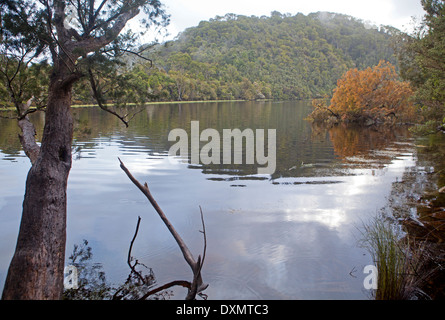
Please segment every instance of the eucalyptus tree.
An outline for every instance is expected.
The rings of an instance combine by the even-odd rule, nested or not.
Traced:
[[[98,66],[110,68],[115,66],[123,52],[139,53],[134,46],[139,34],[123,29],[132,18],[139,17],[142,28],[146,30],[151,26],[164,26],[169,22],[161,1],[155,0],[1,0],[0,5],[0,47],[2,60],[1,77],[17,112],[17,118],[22,129],[21,138],[22,145],[32,164],[27,177],[20,228],[15,251],[9,267],[2,296],[3,299],[60,299],[62,295],[66,237],[67,195],[67,183],[72,161],[71,152],[73,133],[73,119],[70,111],[73,85],[85,77],[92,85],[97,99],[101,102],[100,83],[100,73],[96,73]],[[34,92],[24,93],[34,81],[26,74],[34,63],[41,63],[47,59],[51,68],[47,82],[36,87]],[[36,143],[34,127],[26,116],[33,110],[45,108],[45,124],[40,144]],[[43,87],[46,92],[40,92]]]
[[[412,35],[404,35],[400,36],[398,54],[402,77],[410,81],[415,88],[414,100],[419,106],[420,115],[423,117],[423,124],[417,126],[417,130],[423,134],[428,133],[433,133],[439,131],[445,132],[445,0],[421,0],[425,14],[420,23]]]

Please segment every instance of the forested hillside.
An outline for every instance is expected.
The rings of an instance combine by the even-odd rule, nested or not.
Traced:
[[[228,99],[303,99],[331,95],[338,79],[349,69],[355,67],[361,69],[378,64],[381,59],[397,64],[391,47],[391,36],[396,30],[390,27],[370,27],[361,21],[346,15],[322,12],[307,15],[299,14],[292,16],[273,12],[271,16],[251,17],[229,14],[206,21],[202,21],[197,27],[187,29],[174,40],[154,47],[145,54],[153,61],[153,66],[136,63],[132,71],[137,83],[145,86],[153,100],[205,100]]]

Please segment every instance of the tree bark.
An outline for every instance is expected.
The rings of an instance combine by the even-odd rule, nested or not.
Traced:
[[[73,122],[70,109],[71,101],[71,83],[63,81],[67,77],[53,76],[50,86],[45,125],[39,154],[28,174],[26,182],[26,190],[23,205],[22,219],[15,252],[10,265],[3,292],[2,299],[42,300],[51,299],[61,299],[63,291],[63,274],[65,254],[66,234],[66,208],[67,202],[66,193],[68,176],[71,168],[71,150],[73,130]]]
[[[77,64],[79,57],[86,57],[88,53],[97,51],[115,40],[129,20],[137,15],[142,7],[146,6],[149,2],[131,1],[120,2],[118,13],[109,16],[105,23],[113,25],[98,36],[91,34],[92,29],[102,29],[102,22],[95,20],[102,13],[106,14],[102,9],[105,1],[100,5],[95,14],[91,14],[94,7],[94,1],[90,1],[89,26],[82,36],[75,30],[65,26],[66,10],[66,1],[55,0],[51,1],[41,1],[45,8],[47,35],[40,39],[41,44],[48,45],[53,61],[53,72],[50,81],[45,123],[40,150],[33,140],[34,131],[31,123],[25,118],[19,119],[22,132],[21,141],[27,154],[31,158],[32,166],[27,177],[21,223],[15,252],[10,264],[2,296],[3,299],[61,299],[63,291],[63,277],[66,237],[66,196],[67,182],[72,163],[71,152],[73,129],[73,122],[70,110],[72,85],[82,76]],[[77,21],[84,21],[81,7],[79,2]]]
[[[36,135],[36,131],[34,126],[29,119],[28,116],[26,116],[18,121],[18,125],[23,133],[19,135],[20,141],[24,151],[30,160],[33,165],[36,161],[40,152],[40,148],[36,141],[35,137]]]

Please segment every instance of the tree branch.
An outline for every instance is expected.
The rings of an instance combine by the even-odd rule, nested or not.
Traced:
[[[131,254],[133,245],[138,233],[139,228],[141,219],[140,215],[138,218],[136,229],[132,240],[131,241],[129,250],[128,255],[127,262],[131,270],[130,276],[128,278],[127,283],[131,278],[131,274],[134,274],[135,274],[142,283],[146,285],[149,285],[144,277],[134,268],[140,263],[136,260],[133,265],[131,264],[132,258]],[[189,281],[181,280],[177,280],[168,283],[156,288],[151,290],[143,295],[137,300],[145,300],[150,296],[174,286],[181,286],[186,288],[191,289],[192,285]],[[112,300],[116,300],[120,299],[124,296],[117,295],[125,288],[122,288],[114,293]]]
[[[334,116],[338,119],[340,119],[340,115],[334,112],[330,109],[328,108],[330,107],[326,107],[327,112],[328,111]]]
[[[106,31],[104,35],[99,37],[89,38],[72,44],[74,47],[70,51],[72,52],[79,48],[78,52],[83,51],[83,54],[96,51],[112,42],[122,30],[125,26],[128,21],[137,15],[140,11],[138,7],[129,8],[126,12],[124,9],[114,16],[107,20],[110,24],[113,20],[115,21],[112,27]],[[93,30],[96,27],[92,27]]]
[[[129,50],[125,49],[121,49],[120,47],[119,51],[120,51],[132,54],[146,61],[149,61],[150,63],[150,69],[153,65],[153,61],[152,60],[141,55],[140,53],[144,51],[145,51],[145,49],[140,51],[140,52],[136,52]]]
[[[36,132],[34,125],[29,121],[28,117],[24,117],[18,121],[18,126],[21,128],[22,134],[19,135],[19,139],[25,153],[33,165],[37,159],[40,152],[40,146],[36,142],[35,138]]]
[[[188,300],[192,300],[195,298],[196,294],[198,294],[207,288],[208,285],[202,283],[201,274],[202,266],[203,266],[206,253],[206,249],[207,245],[206,236],[205,225],[201,205],[200,208],[201,220],[203,228],[203,230],[199,232],[203,233],[204,242],[203,255],[201,260],[201,256],[198,256],[198,259],[196,264],[196,268],[194,271],[194,278],[192,283],[188,294],[186,298]]]
[[[200,268],[199,272],[201,272],[202,266],[203,266],[206,254],[207,246],[207,242],[205,225],[204,218],[201,206],[199,206],[200,210],[201,220],[203,229],[204,230],[200,231],[203,235],[203,239],[204,243],[202,259]]]
[[[143,283],[145,282],[144,278],[135,268],[138,263],[137,259],[134,264],[134,265],[131,264],[132,258],[131,254],[133,245],[138,233],[139,228],[141,219],[141,217],[138,217],[138,219],[136,229],[132,240],[131,241],[128,253],[127,262],[132,272],[137,275],[137,276]]]
[[[187,281],[183,280],[177,280],[168,283],[152,290],[143,295],[139,300],[144,300],[148,298],[150,296],[159,292],[167,289],[174,286],[181,286],[189,289],[189,291],[191,287],[191,283]]]
[[[139,183],[139,182],[131,173],[126,167],[119,157],[119,160],[121,169],[126,173],[128,177],[139,189],[147,198],[162,220],[169,230],[172,235],[179,246],[183,254],[185,259],[192,269],[196,267],[196,263],[190,251],[183,240],[172,225],[168,219],[151,194],[148,187],[147,182],[143,185]]]
[[[94,14],[92,18],[89,22],[89,31],[91,31],[94,25],[95,21],[97,18],[100,12],[107,1],[108,0],[103,0]],[[92,9],[94,9],[93,7]]]
[[[203,260],[201,260],[201,255],[196,262],[192,254],[183,240],[177,232],[160,207],[152,195],[148,187],[147,182],[143,185],[136,179],[126,167],[119,157],[119,160],[121,169],[125,172],[128,177],[139,190],[144,194],[158,214],[174,238],[180,248],[185,260],[189,265],[192,270],[194,276],[192,284],[186,299],[190,300],[195,298],[196,294],[204,290],[208,287],[208,284],[204,284],[202,281],[201,272]],[[201,212],[201,219],[203,223],[202,210]],[[203,231],[205,239],[205,227]],[[205,248],[206,246],[206,240],[205,242]],[[205,256],[205,250],[204,253]]]
[[[103,110],[114,115],[115,116],[124,123],[127,128],[129,127],[129,121],[125,120],[126,116],[122,116],[120,115],[116,112],[108,108],[107,107],[103,102],[104,102],[99,88],[98,88],[92,71],[90,67],[88,70],[89,74],[89,79],[93,93],[94,96],[97,102],[99,107]]]

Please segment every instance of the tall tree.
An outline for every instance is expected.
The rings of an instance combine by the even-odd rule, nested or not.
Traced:
[[[425,124],[423,129],[429,130],[438,128],[445,131],[445,1],[441,0],[420,0],[425,11],[425,15],[423,19],[414,34],[410,36],[404,36],[402,40],[403,45],[399,48],[398,53],[402,76],[406,79],[411,81],[415,89],[415,99],[420,108],[421,114],[424,116]]]
[[[334,90],[330,108],[335,113],[341,116],[344,120],[351,121],[363,121],[384,122],[389,118],[396,117],[400,121],[412,121],[414,116],[413,107],[410,98],[412,95],[412,91],[408,82],[403,82],[398,80],[398,76],[393,65],[388,62],[382,61],[377,65],[360,71],[356,69],[352,69],[347,72],[338,81],[337,86]]]
[[[335,120],[336,122],[341,121],[374,124],[378,123],[411,122],[415,119],[414,107],[410,99],[412,95],[412,90],[409,83],[400,81],[394,66],[388,62],[382,61],[376,66],[370,67],[364,70],[351,69],[344,74],[337,82],[337,86],[333,91],[333,95],[328,108],[324,99],[317,99],[313,101],[314,110],[307,118],[317,122],[322,122]]]
[[[33,60],[50,57],[52,69],[49,80],[45,110],[45,124],[40,145],[35,142],[35,129],[26,117],[30,104],[25,102],[25,95],[15,97],[19,114],[18,118],[26,119],[27,126],[22,128],[22,146],[27,154],[32,151],[30,158],[32,165],[27,176],[21,223],[15,251],[8,272],[2,296],[3,299],[60,299],[62,295],[66,236],[67,182],[72,163],[71,152],[73,132],[73,120],[70,111],[73,85],[84,76],[91,76],[92,66],[99,61],[112,60],[123,51],[131,52],[137,36],[131,32],[121,35],[126,23],[141,13],[143,26],[167,24],[168,18],[159,0],[1,0],[1,56],[15,64],[17,73],[7,73],[11,86],[10,95],[16,92],[14,84],[23,68]],[[97,78],[92,76],[92,84],[97,84]]]

